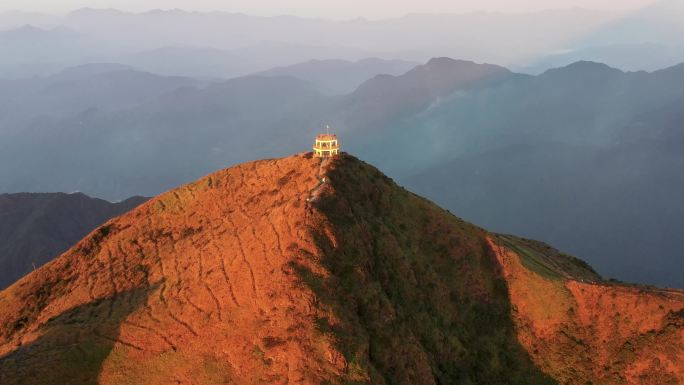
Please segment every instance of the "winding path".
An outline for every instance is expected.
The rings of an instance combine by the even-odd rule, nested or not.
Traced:
[[[308,204],[315,201],[318,197],[318,193],[323,186],[327,181],[325,176],[325,172],[324,168],[326,167],[329,162],[329,158],[322,158],[318,170],[317,177],[318,181],[317,185],[312,188],[309,192],[309,194],[306,200]]]

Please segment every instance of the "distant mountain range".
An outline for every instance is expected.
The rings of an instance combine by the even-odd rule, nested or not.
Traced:
[[[382,134],[367,142],[368,133],[378,129],[378,124],[364,126],[357,121],[358,130],[347,132],[348,143],[364,143],[354,150],[380,165],[406,185],[475,222],[496,230],[542,239],[573,253],[585,256],[604,274],[623,279],[682,287],[684,283],[676,234],[684,232],[684,212],[676,197],[684,191],[684,175],[679,171],[684,165],[680,150],[684,144],[684,90],[679,86],[684,80],[684,65],[652,73],[625,73],[597,63],[581,62],[534,77],[510,74],[493,85],[479,89],[459,90],[441,100],[425,98],[421,107],[402,119],[383,121]]]
[[[142,70],[165,75],[178,75],[202,78],[228,78],[247,75],[257,72],[268,71],[277,66],[283,66],[282,70],[291,71],[300,75],[305,75],[299,68],[311,58],[322,58],[326,61],[335,62],[348,62],[341,57],[360,61],[359,65],[351,65],[346,71],[356,70],[361,72],[356,77],[363,75],[363,68],[367,72],[381,69],[396,70],[395,66],[403,61],[382,60],[366,62],[365,58],[374,54],[368,51],[350,48],[297,44],[278,42],[264,42],[250,46],[231,49],[218,49],[204,46],[182,45],[173,45],[111,57],[110,60],[133,66]],[[324,81],[321,76],[315,80]]]
[[[289,66],[273,68],[256,74],[262,76],[289,76],[308,81],[316,85],[321,92],[328,94],[346,94],[352,92],[366,81],[380,74],[391,75],[401,75],[415,67],[417,63],[399,60],[387,60],[375,58],[368,58],[354,62],[345,60],[313,60]]]
[[[27,25],[15,29],[0,31],[0,55],[3,59],[0,63],[0,79],[17,79],[31,77],[37,75],[57,72],[67,67],[89,63],[104,55],[105,47],[97,43],[95,39],[66,27],[56,27],[49,30]]]
[[[134,197],[118,203],[111,203],[100,199],[92,198],[80,193],[69,194],[57,193],[30,194],[0,194],[0,289],[4,288],[65,251],[83,237],[110,218],[123,214],[147,200],[147,198]]]
[[[684,287],[677,237],[684,229],[677,198],[684,190],[680,145],[684,143],[682,106],[684,102],[684,64],[655,72],[628,73],[593,62],[580,62],[535,76],[519,74],[498,66],[442,58],[432,60],[401,75],[377,75],[347,95],[328,95],[320,91],[325,84],[295,78],[297,71],[291,69],[287,76],[251,76],[208,84],[181,78],[154,78],[165,85],[150,93],[138,92],[115,109],[89,108],[86,101],[72,104],[85,109],[70,116],[46,116],[0,134],[0,192],[79,190],[112,200],[138,194],[153,195],[218,168],[257,157],[280,156],[309,148],[314,134],[329,123],[343,139],[342,148],[377,164],[400,182],[474,221],[497,230],[545,240],[576,254],[583,255],[606,275],[628,280]],[[334,74],[338,62],[319,62],[320,72]],[[99,95],[97,83],[85,95]],[[27,99],[25,108],[43,108]]]
[[[102,63],[84,65],[69,68],[49,76],[14,80],[0,80],[0,122],[4,127],[4,132],[30,125],[34,121],[53,118],[70,117],[88,110],[113,111],[134,107],[182,87],[199,86],[205,82],[190,78],[162,76],[135,70],[127,66],[117,64]]]
[[[53,73],[67,67],[96,62],[117,62],[164,75],[229,78],[312,60],[357,60],[372,57],[420,62],[436,56],[448,56],[501,64],[519,72],[540,73],[550,68],[566,65],[579,60],[600,61],[624,70],[658,70],[684,61],[684,50],[681,44],[683,9],[679,0],[662,0],[653,5],[625,14],[577,9],[565,9],[526,13],[410,14],[402,17],[382,20],[359,19],[344,21],[304,18],[291,16],[261,17],[225,12],[193,12],[178,10],[154,10],[137,14],[110,9],[80,9],[62,17],[18,12],[0,14],[0,78],[16,78]]]

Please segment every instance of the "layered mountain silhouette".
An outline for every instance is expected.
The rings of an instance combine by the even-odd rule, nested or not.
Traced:
[[[417,66],[404,74],[397,76],[385,74],[377,76],[365,82],[349,95],[335,105],[334,112],[344,115],[340,117],[332,116],[347,124],[348,131],[360,130],[365,136],[381,129],[390,124],[422,112],[454,93],[467,92],[484,89],[511,79],[515,75],[505,68],[489,64],[478,64],[473,62],[446,58],[434,58],[423,65]]]
[[[475,223],[496,230],[544,240],[590,261],[604,275],[626,280],[684,288],[678,234],[684,233],[679,197],[684,190],[682,175],[682,114],[684,69],[682,65],[655,72],[624,72],[599,63],[579,62],[535,76],[517,74],[500,67],[438,57],[399,76],[381,75],[366,81],[351,94],[334,96],[324,94],[316,84],[289,76],[251,76],[203,85],[185,84],[183,78],[163,77],[161,84],[178,87],[161,95],[141,92],[129,98],[112,98],[121,109],[88,108],[88,99],[68,105],[86,109],[67,117],[57,113],[0,131],[0,191],[79,191],[113,200],[139,194],[151,196],[224,166],[260,157],[284,156],[307,147],[316,127],[331,124],[344,138],[344,147],[381,167],[388,175]],[[44,110],[39,100],[51,100],[49,91],[44,98],[27,98],[21,109],[7,108],[1,119],[12,119],[16,111]],[[72,92],[66,95],[109,95],[93,89],[86,92]],[[103,106],[108,99],[93,97],[93,105]],[[21,160],[21,174],[12,165]]]
[[[215,82],[205,87],[186,83],[174,83],[188,78],[162,77],[171,91],[140,101],[133,108],[97,108],[97,98],[88,98],[71,104],[81,109],[69,119],[56,114],[33,123],[30,130],[11,130],[2,153],[3,160],[21,158],[27,147],[40,148],[39,152],[26,161],[23,171],[40,176],[45,158],[50,158],[53,169],[60,169],[59,178],[54,179],[49,175],[32,184],[10,169],[0,169],[0,174],[7,173],[0,183],[0,190],[15,192],[45,190],[45,183],[50,190],[63,191],[73,189],[110,199],[119,199],[136,194],[153,195],[227,164],[242,162],[255,156],[285,155],[307,146],[314,127],[333,122],[345,135],[347,144],[356,148],[376,144],[372,141],[400,122],[422,112],[455,92],[475,92],[517,76],[502,67],[441,58],[432,60],[400,76],[380,75],[365,82],[352,94],[340,96],[325,95],[309,80],[279,75],[256,75]],[[30,110],[45,104],[39,98],[24,100],[25,109]],[[113,92],[93,81],[89,93],[93,94]],[[90,160],[80,164],[73,165],[73,157]],[[117,143],[126,146],[122,152]]]
[[[182,77],[162,76],[137,70],[124,65],[109,63],[99,63],[72,67],[49,76],[12,80],[0,80],[0,111],[2,111],[1,123],[11,130],[29,127],[36,121],[40,122],[51,119],[69,119],[86,111],[96,111],[109,112],[132,108],[183,87],[199,86],[204,83],[195,79]]]
[[[208,77],[217,78],[230,78],[252,74],[256,72],[270,72],[275,67],[277,72],[294,70],[298,75],[309,78],[313,73],[306,75],[291,66],[298,67],[302,65],[311,58],[322,58],[325,63],[341,61],[337,58],[361,59],[374,54],[361,50],[338,47],[277,42],[261,42],[250,46],[230,49],[223,49],[198,45],[172,45],[116,56],[114,60],[151,72],[168,75],[192,76],[202,78]],[[331,79],[318,77],[319,82],[328,82],[323,85],[330,85]],[[379,71],[358,81],[359,83],[383,71]],[[332,85],[340,86],[341,79]],[[326,92],[332,91],[324,87]],[[347,83],[345,90],[349,88]],[[392,69],[391,65],[387,68]]]
[[[368,57],[397,58],[412,61],[421,61],[429,57],[446,55],[502,64],[514,69],[537,73],[580,60],[602,61],[624,70],[656,70],[684,61],[684,50],[681,42],[683,9],[679,0],[663,0],[627,14],[574,8],[522,13],[480,12],[460,14],[412,14],[384,20],[357,19],[344,21],[291,16],[263,17],[224,12],[203,12],[160,9],[137,13],[125,12],[113,9],[80,9],[63,16],[23,12],[0,12],[0,52],[5,59],[0,65],[0,78],[39,75],[58,71],[68,66],[103,61],[112,61],[139,66],[145,70],[168,75],[224,77],[240,76],[278,66],[287,66],[312,59],[327,60],[357,60]],[[446,40],[435,36],[450,36]]]
[[[306,153],[281,159],[252,162],[223,170],[158,196],[138,208],[99,227],[63,255],[0,293],[0,380],[3,384],[124,383],[166,384],[170,383],[433,384],[461,383],[480,384],[679,384],[684,378],[684,293],[607,283],[585,263],[538,242],[492,233],[463,221],[426,200],[407,191],[374,168],[348,154],[325,162]]]
[[[684,79],[682,65],[652,73],[624,73],[597,63],[582,62],[535,77],[522,78],[469,95],[458,94],[428,114],[395,126],[403,135],[392,139],[391,147],[406,158],[405,165],[392,164],[391,154],[380,160],[378,152],[367,156],[388,169],[406,185],[483,226],[545,240],[572,253],[585,256],[603,273],[621,279],[684,287],[676,234],[684,230],[683,215],[675,195],[684,190],[684,180],[678,170],[684,163],[677,150],[683,143],[681,107],[684,95],[674,84]],[[400,168],[415,170],[409,178]]]
[[[62,253],[94,229],[109,219],[122,214],[144,202],[147,198],[135,197],[116,203],[111,203],[100,199],[92,198],[80,193],[69,194],[57,193],[0,194],[0,268],[0,289],[3,289],[23,276]]]
[[[258,73],[258,75],[269,76],[289,76],[308,81],[316,85],[321,92],[329,94],[347,94],[352,92],[363,83],[380,74],[399,76],[415,67],[418,63],[400,60],[387,60],[376,58],[370,58],[357,61],[337,60],[313,60],[288,66],[278,67]]]

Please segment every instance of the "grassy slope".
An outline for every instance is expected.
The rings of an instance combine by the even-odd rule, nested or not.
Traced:
[[[374,168],[352,157],[344,156],[328,173],[332,187],[317,205],[327,218],[333,233],[320,228],[319,245],[327,253],[323,262],[330,274],[323,276],[303,271],[306,280],[334,315],[335,321],[320,319],[320,327],[337,335],[340,347],[350,364],[346,379],[349,383],[366,382],[377,384],[541,384],[554,383],[535,367],[525,351],[517,342],[505,283],[486,243],[484,230],[464,222],[422,198],[403,190]]]
[[[509,236],[496,236],[457,218],[428,201],[400,188],[376,169],[346,155],[332,163],[313,211],[305,201],[316,181],[317,161],[302,156],[242,165],[162,195],[134,212],[98,229],[69,252],[0,294],[0,383],[55,383],[166,384],[179,377],[185,383],[285,383],[296,380],[311,384],[554,384],[541,370],[565,384],[676,384],[684,367],[684,319],[682,293],[657,293],[633,287],[607,284],[584,263],[540,243]]]
[[[509,235],[498,235],[496,238],[508,248],[514,251],[521,257],[521,261],[526,268],[533,271],[543,277],[554,280],[573,279],[588,282],[602,282],[602,278],[592,267],[582,260],[563,253],[541,242],[517,237]]]
[[[680,384],[684,376],[684,292],[673,290],[663,290],[637,285],[628,285],[602,281],[584,262],[562,254],[538,242],[507,236],[490,235],[490,242],[504,271],[512,305],[512,313],[519,339],[537,365],[563,384],[574,385],[596,384],[607,385],[637,384],[642,385]]]

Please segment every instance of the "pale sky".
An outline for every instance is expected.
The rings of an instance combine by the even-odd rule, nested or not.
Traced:
[[[579,7],[592,9],[625,11],[647,5],[655,0],[233,0],[229,1],[213,0],[0,0],[0,11],[14,10],[64,13],[74,9],[86,7],[95,8],[114,8],[127,11],[143,11],[151,9],[166,9],[179,8],[184,10],[241,12],[246,14],[267,16],[287,14],[308,17],[319,17],[341,19],[358,17],[379,18],[400,16],[409,13],[459,13],[475,11],[493,11],[518,12],[559,8]]]

